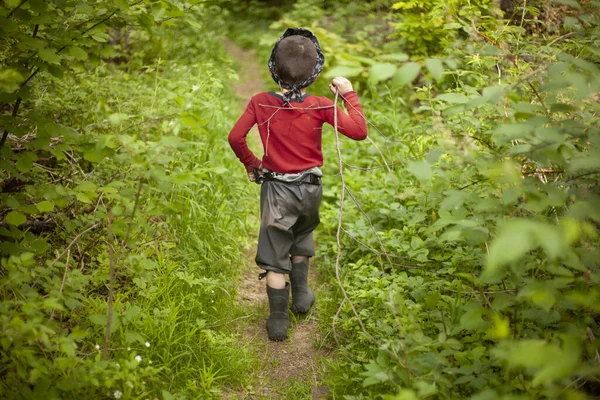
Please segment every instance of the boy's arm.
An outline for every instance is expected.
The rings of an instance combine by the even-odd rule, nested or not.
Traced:
[[[258,168],[261,164],[261,162],[248,147],[246,140],[249,131],[256,124],[256,118],[253,103],[251,100],[245,111],[233,127],[228,136],[229,144],[236,155],[244,165],[248,174],[251,174],[254,168]]]
[[[347,115],[341,108],[337,107],[337,120],[338,132],[354,140],[364,140],[367,136],[368,132],[366,122],[360,102],[356,93],[352,88],[351,83],[346,78],[338,77],[333,79],[329,89],[335,94],[337,90],[340,98],[345,102],[348,113]],[[334,108],[325,109],[325,120],[334,127]]]

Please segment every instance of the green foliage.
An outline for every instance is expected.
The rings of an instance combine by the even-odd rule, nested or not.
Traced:
[[[0,11],[0,99],[3,115],[1,212],[0,325],[1,397],[9,399],[90,398],[217,398],[222,384],[240,384],[254,360],[225,327],[237,312],[231,309],[235,291],[230,282],[241,259],[239,248],[245,241],[245,221],[231,213],[229,209],[245,210],[244,190],[231,183],[225,168],[234,158],[222,138],[233,121],[228,109],[236,104],[223,83],[234,73],[219,65],[223,54],[219,42],[220,9],[187,3],[119,2],[18,2]]]
[[[455,45],[462,32],[469,32],[470,27],[469,22],[476,21],[489,13],[498,15],[498,11],[493,9],[491,1],[470,1],[456,0],[441,2],[433,0],[410,0],[395,2],[390,6],[393,11],[390,24],[394,31],[391,37],[398,39],[398,44],[411,54],[420,55],[437,54]]]
[[[261,41],[265,55],[286,26],[306,26],[319,36],[328,64],[320,81],[309,91],[324,95],[327,79],[341,74],[351,77],[369,119],[379,128],[369,130],[373,145],[341,141],[347,194],[343,221],[341,282],[358,315],[343,298],[335,278],[336,232],[340,193],[334,140],[331,132],[324,133],[326,172],[318,264],[329,279],[333,294],[324,301],[324,311],[318,318],[337,355],[328,362],[327,384],[336,398],[363,399],[471,398],[475,399],[576,398],[597,394],[600,371],[598,364],[600,279],[598,155],[599,32],[597,2],[522,8],[520,20],[505,21],[491,3],[440,2],[430,1],[370,6],[351,2],[343,9],[331,10],[325,1],[319,10],[297,6],[274,24]]]
[[[325,132],[326,174],[318,264],[333,293],[322,299],[319,320],[335,356],[328,362],[326,383],[335,398],[358,399],[470,398],[475,399],[580,398],[597,393],[599,377],[600,227],[599,158],[600,30],[596,2],[561,1],[539,8],[535,4],[515,9],[522,17],[505,21],[491,3],[455,1],[337,2],[305,0],[277,9],[256,5],[244,15],[239,5],[226,11],[218,5],[119,0],[96,2],[7,1],[0,13],[0,101],[2,105],[1,184],[0,354],[3,398],[218,398],[222,385],[240,385],[255,361],[226,327],[235,316],[233,279],[246,236],[245,212],[252,203],[241,169],[233,180],[227,171],[237,163],[224,138],[233,121],[231,97],[224,88],[234,74],[224,67],[219,32],[227,30],[248,46],[260,45],[260,58],[266,60],[274,42],[287,26],[305,26],[318,34],[328,67],[310,92],[325,94],[328,77],[350,75],[372,123],[371,143],[342,142],[347,189],[342,240],[341,282],[357,314],[343,298],[334,269],[337,248],[335,238],[340,188],[332,131]],[[293,384],[289,396],[308,396],[306,386]]]

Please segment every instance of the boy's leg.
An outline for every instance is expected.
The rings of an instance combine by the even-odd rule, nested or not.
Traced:
[[[292,291],[292,311],[296,313],[307,313],[315,302],[315,296],[313,290],[308,285],[308,278],[309,258],[306,256],[291,256],[292,266],[292,270],[290,274],[290,278]]]
[[[309,258],[308,256],[301,256],[293,255],[292,254],[291,259],[292,264],[304,262],[304,261],[308,262]]]
[[[268,271],[266,278],[267,282],[266,288],[269,301],[270,314],[267,323],[267,328],[269,339],[274,340],[287,340],[287,332],[289,325],[289,296],[290,284],[286,283],[285,274],[289,273],[292,267],[289,257],[290,249],[294,242],[294,238],[291,229],[297,221],[298,215],[297,205],[294,200],[296,197],[293,192],[296,188],[290,188],[284,184],[272,181],[263,182],[261,190],[261,225],[259,233],[259,240],[256,258],[258,266]]]
[[[313,235],[312,233],[318,225],[320,221],[319,214],[319,210],[322,194],[322,187],[319,185],[306,184],[302,186],[304,202],[304,213],[298,220],[293,229],[295,239],[294,244],[290,250],[291,254],[292,271],[290,273],[290,277],[292,292],[292,311],[298,313],[307,313],[315,302],[315,296],[313,291],[308,285],[308,280],[309,258],[315,255]]]
[[[289,300],[289,293],[290,285],[286,282],[283,274],[278,274],[270,271],[267,276],[267,292],[269,303],[270,314],[266,324],[268,333],[269,339],[278,341],[287,339],[287,332],[289,325],[289,316],[288,312]],[[272,282],[275,286],[279,286],[282,281],[283,284],[281,288],[271,286]]]
[[[294,235],[292,228],[296,223],[300,214],[298,198],[297,187],[274,181],[268,181],[263,183],[261,190],[261,223],[259,233],[257,253],[255,261],[259,267],[268,271],[273,271],[281,274],[290,272],[292,267],[289,257],[291,249],[294,243]]]
[[[266,278],[267,280],[267,285],[272,288],[275,289],[281,289],[285,288],[286,281],[285,276],[284,274],[273,272],[275,271],[269,271]]]

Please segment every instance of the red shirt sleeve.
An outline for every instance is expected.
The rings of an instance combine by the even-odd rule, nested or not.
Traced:
[[[246,138],[250,130],[256,123],[256,117],[253,100],[251,100],[242,116],[238,120],[228,135],[229,144],[236,155],[244,165],[248,173],[251,172],[254,168],[258,168],[261,162],[252,152],[247,145]]]
[[[367,136],[368,132],[366,122],[360,102],[355,91],[345,93],[343,96],[339,95],[344,101],[347,107],[348,113],[347,115],[340,107],[337,107],[337,118],[338,132],[354,140],[364,140]],[[324,109],[324,120],[334,127],[334,112],[333,108]]]

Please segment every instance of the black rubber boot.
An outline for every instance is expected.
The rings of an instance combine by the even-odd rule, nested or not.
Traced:
[[[292,269],[290,276],[292,291],[292,311],[296,313],[304,313],[308,312],[315,301],[315,296],[313,290],[308,285],[308,260],[292,264]]]
[[[286,340],[287,338],[287,330],[289,326],[289,317],[288,313],[289,299],[289,283],[286,282],[286,285],[284,289],[274,289],[267,285],[267,292],[269,301],[270,315],[267,321],[267,328],[269,339],[277,341]]]

